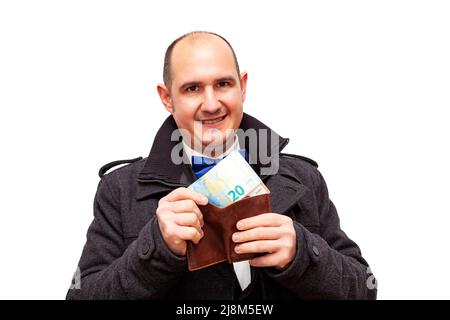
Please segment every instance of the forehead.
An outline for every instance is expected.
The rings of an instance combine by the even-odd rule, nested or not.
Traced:
[[[190,36],[177,43],[173,50],[171,58],[171,72],[173,82],[178,83],[188,81],[207,81],[213,78],[218,78],[228,76],[237,77],[236,65],[235,64],[233,54],[229,46],[221,39],[212,35],[198,35],[195,37]]]

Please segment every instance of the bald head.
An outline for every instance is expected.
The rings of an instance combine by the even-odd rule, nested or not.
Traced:
[[[226,39],[219,35],[211,32],[203,31],[195,31],[183,35],[172,42],[169,46],[166,51],[164,62],[163,76],[163,80],[166,87],[170,90],[172,85],[173,69],[173,58],[179,58],[178,51],[182,52],[184,55],[186,52],[186,48],[189,48],[189,46],[198,46],[210,44],[219,47],[224,45],[228,47],[234,61],[234,62],[238,77],[240,73],[239,66],[234,50],[231,45]]]

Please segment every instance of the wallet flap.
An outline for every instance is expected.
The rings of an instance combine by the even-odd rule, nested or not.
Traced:
[[[231,238],[233,233],[237,232],[236,224],[239,220],[257,215],[263,213],[271,212],[270,201],[270,194],[256,195],[258,196],[247,197],[233,203],[223,208],[220,208],[210,203],[204,206],[198,206],[203,215],[204,224],[203,228],[204,236],[197,245],[189,240],[187,249],[188,267],[190,271],[196,270],[222,262],[226,261],[230,263],[251,259],[259,255],[257,254],[238,254],[234,252],[235,245]]]

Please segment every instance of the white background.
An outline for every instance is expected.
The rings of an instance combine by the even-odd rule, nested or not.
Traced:
[[[342,228],[361,248],[379,282],[379,299],[448,299],[450,259],[448,251],[450,214],[449,193],[450,173],[449,130],[450,84],[450,6],[449,1],[279,1],[0,1],[0,171],[0,299],[64,299],[84,244],[87,228],[92,218],[92,204],[98,181],[97,171],[106,162],[148,155],[155,133],[167,115],[156,93],[156,84],[161,81],[163,57],[166,47],[178,36],[192,30],[214,31],[226,37],[234,46],[242,69],[249,72],[248,94],[244,109],[270,126],[281,135],[292,139],[285,151],[315,158],[328,184],[330,195],[340,213]]]

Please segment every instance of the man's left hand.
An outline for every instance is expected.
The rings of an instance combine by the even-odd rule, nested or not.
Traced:
[[[284,215],[273,213],[265,213],[256,216],[238,221],[237,226],[238,232],[234,233],[232,238],[235,243],[238,243],[235,248],[236,253],[240,254],[249,253],[266,253],[268,254],[250,260],[250,264],[255,267],[274,267],[278,269],[284,269],[291,263],[295,256],[296,252],[296,234],[292,219]]]

